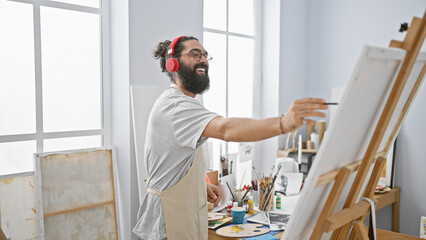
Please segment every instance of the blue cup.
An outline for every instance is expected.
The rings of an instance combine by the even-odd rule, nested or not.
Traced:
[[[231,214],[233,218],[233,223],[236,224],[242,224],[244,219],[245,213],[245,209],[241,207],[233,207],[231,210]]]

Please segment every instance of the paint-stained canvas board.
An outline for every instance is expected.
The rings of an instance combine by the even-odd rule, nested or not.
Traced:
[[[36,169],[35,174],[37,190],[37,207],[39,223],[39,231],[40,239],[119,239],[118,216],[115,187],[116,183],[114,154],[112,148],[91,149],[35,154],[35,163]]]
[[[0,176],[0,226],[5,234],[9,239],[31,240],[38,239],[38,235],[35,192],[34,173],[32,172]]]
[[[333,123],[329,125],[327,132],[307,177],[294,213],[286,230],[283,235],[283,239],[309,239],[331,189],[332,183],[315,188],[316,182],[321,175],[340,168],[354,162],[362,160],[384,107],[406,52],[401,50],[364,46],[354,71],[345,89],[343,96],[333,119]],[[379,148],[377,152],[382,152],[388,142],[395,141],[391,136],[392,131],[400,131],[395,127],[413,87],[419,76],[426,59],[426,53],[420,53],[418,58],[411,72]],[[352,173],[347,182],[334,211],[341,210],[354,179],[356,173]],[[323,237],[328,240],[330,234]]]
[[[45,239],[103,239],[108,240],[117,239],[115,230],[115,223],[113,214],[114,210],[112,204],[106,205],[88,209],[83,211],[77,211],[65,214],[57,215],[45,218],[44,222],[45,226],[48,226],[48,231],[45,232]],[[85,238],[81,238],[83,232]]]

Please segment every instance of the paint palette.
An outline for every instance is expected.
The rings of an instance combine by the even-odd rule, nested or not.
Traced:
[[[249,237],[261,235],[269,232],[270,230],[267,228],[261,228],[264,226],[261,224],[240,224],[236,225],[232,225],[221,228],[215,232],[219,235],[227,237]]]
[[[208,228],[213,230],[218,228],[219,227],[223,225],[231,222],[232,221],[232,217],[225,217],[221,219],[220,220],[208,222]]]
[[[208,213],[208,220],[209,222],[213,221],[217,221],[222,219],[224,218],[226,214],[225,213],[209,212]]]

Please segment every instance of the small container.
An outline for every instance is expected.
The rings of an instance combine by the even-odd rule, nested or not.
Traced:
[[[319,134],[317,134],[314,130],[311,134],[311,142],[312,140],[314,147],[313,145],[314,149],[319,149],[319,145],[320,141]]]
[[[213,208],[213,204],[209,202],[207,203],[208,205],[208,212],[212,212]]]
[[[259,190],[259,210],[261,211],[268,212],[272,210],[275,202],[274,196],[274,188],[272,185],[272,188],[265,191],[262,191],[260,187]],[[268,181],[272,182],[272,180],[270,179],[266,181]]]
[[[254,206],[259,207],[259,192],[257,191],[253,191],[253,196]]]
[[[238,207],[244,207],[244,203],[243,200],[239,200],[241,201],[238,201]]]
[[[233,223],[236,224],[242,224],[244,220],[245,213],[245,209],[241,207],[233,207],[231,210],[231,214],[233,219]]]
[[[277,197],[276,198],[276,209],[281,209],[281,193],[278,193]]]
[[[227,206],[227,216],[231,216],[231,210],[233,206],[233,202],[232,201],[228,201]]]
[[[254,203],[253,196],[250,196],[248,202],[248,207],[249,205],[248,209],[248,213],[253,214],[254,212],[254,205],[253,207]]]

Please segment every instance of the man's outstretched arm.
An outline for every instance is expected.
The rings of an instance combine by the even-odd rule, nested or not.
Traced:
[[[310,119],[306,119],[306,117],[326,117],[326,113],[318,111],[328,109],[328,105],[324,105],[325,101],[324,99],[314,98],[305,98],[294,101],[285,115],[281,117],[268,118],[262,119],[240,118],[230,118],[216,117],[207,125],[202,135],[206,137],[210,137],[232,142],[239,142],[258,141],[296,130],[303,125],[304,121],[309,125],[315,125],[315,121]]]

